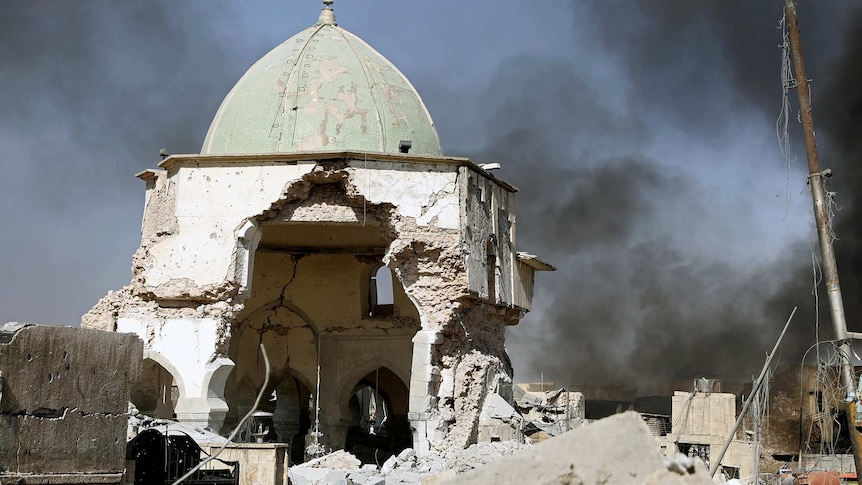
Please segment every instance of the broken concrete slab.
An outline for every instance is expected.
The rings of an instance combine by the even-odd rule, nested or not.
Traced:
[[[386,483],[401,483],[416,484],[420,483],[421,478],[421,474],[414,472],[407,471],[401,470],[393,470],[386,478]]]
[[[338,450],[321,457],[298,466],[304,467],[334,469],[343,469],[350,470],[359,469],[362,465],[360,460],[350,453],[344,450]]]
[[[288,472],[290,483],[294,485],[315,485],[328,483],[324,481],[331,470],[325,469],[302,467],[291,467]]]
[[[646,425],[637,413],[628,412],[607,418],[579,428],[551,440],[529,447],[480,469],[465,473],[445,483],[512,485],[525,483],[542,484],[579,483],[584,485],[613,483],[618,484],[671,483],[700,484],[707,485],[712,483],[703,468],[693,475],[682,475],[667,470],[658,446]]]
[[[453,470],[446,470],[435,473],[423,474],[420,481],[420,485],[435,485],[442,484],[450,480],[454,480],[456,476],[456,472]]]
[[[3,392],[0,404],[0,482],[9,482],[11,474],[55,475],[73,472],[90,475],[122,472],[125,467],[125,448],[127,424],[127,407],[130,394],[130,383],[138,379],[143,352],[142,341],[131,335],[64,327],[12,324],[0,328],[0,371],[3,377]],[[38,479],[31,475],[28,484]]]
[[[390,473],[398,464],[398,459],[396,456],[392,456],[385,461],[381,468],[381,473],[386,474]]]
[[[39,409],[61,413],[65,409],[76,409],[83,414],[107,413],[121,415],[126,414],[130,383],[138,379],[143,352],[142,342],[136,336],[68,327],[32,325],[18,328],[10,332],[5,329],[0,330],[0,370],[4,377],[4,389],[0,412],[14,414],[32,414]]]
[[[62,474],[56,474],[41,475],[23,474],[0,474],[0,485],[113,485],[124,483],[124,475],[121,473],[97,474],[76,474],[72,473]]]

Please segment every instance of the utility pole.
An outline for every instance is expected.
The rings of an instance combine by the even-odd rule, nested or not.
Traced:
[[[812,196],[824,277],[826,285],[832,323],[840,360],[840,377],[846,408],[847,425],[850,436],[857,473],[862,473],[862,435],[857,427],[857,396],[853,367],[849,359],[852,354],[849,338],[858,337],[857,333],[847,331],[844,309],[833,245],[833,237],[829,223],[826,193],[824,185],[825,179],[831,176],[831,170],[821,171],[816,143],[808,80],[806,76],[802,45],[798,24],[796,0],[784,0],[786,20],[790,39],[790,45],[799,104],[799,110],[803,131],[809,171],[808,179]]]

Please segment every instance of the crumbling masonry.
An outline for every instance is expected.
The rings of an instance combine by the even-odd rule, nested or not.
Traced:
[[[281,44],[254,65],[228,95],[212,123],[201,154],[169,156],[155,169],[138,174],[147,184],[141,246],[134,256],[132,282],[101,300],[83,319],[83,327],[138,334],[144,342],[144,373],[132,393],[134,404],[143,412],[225,431],[250,409],[265,376],[258,346],[263,343],[273,367],[269,387],[277,398],[264,406],[273,413],[273,439],[305,447],[319,438],[312,433],[319,421],[320,443],[328,448],[359,446],[370,421],[386,428],[393,450],[413,445],[419,453],[465,447],[477,440],[480,411],[486,396],[496,392],[511,401],[511,369],[504,346],[505,325],[514,325],[530,309],[535,271],[554,270],[552,266],[515,249],[514,188],[470,160],[443,156],[431,118],[414,88],[392,64],[357,37],[338,26],[331,8],[325,7],[317,24]],[[375,395],[375,416],[370,418],[358,396],[366,388]]]

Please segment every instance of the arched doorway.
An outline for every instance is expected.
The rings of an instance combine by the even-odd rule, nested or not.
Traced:
[[[142,414],[159,419],[175,419],[174,411],[180,395],[180,386],[172,373],[165,367],[157,361],[149,357],[143,359],[142,364],[141,379],[131,385],[130,400]]]
[[[306,445],[306,437],[312,425],[313,419],[312,412],[314,395],[307,385],[295,376],[289,376],[274,389],[274,399],[273,420],[275,433],[279,442],[290,443],[290,464],[298,464],[303,462]]]
[[[407,386],[396,374],[386,367],[381,367],[369,373],[357,382],[347,403],[350,413],[350,423],[345,441],[345,449],[352,453],[364,463],[381,463],[391,456],[398,453],[404,449],[412,446],[412,437],[407,416],[409,393]]]

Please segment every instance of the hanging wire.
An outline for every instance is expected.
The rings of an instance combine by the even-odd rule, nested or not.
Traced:
[[[831,243],[834,243],[838,238],[834,230],[833,220],[836,212],[842,210],[835,200],[837,193],[829,190],[828,183],[830,179],[827,175],[823,177],[821,177],[826,198],[827,226],[829,230],[831,239]]]
[[[306,451],[309,455],[317,457],[325,454],[327,450],[321,443],[322,434],[320,431],[320,396],[321,374],[321,334],[319,330],[316,332],[317,348],[317,368],[315,398],[315,417],[314,430],[312,434],[313,438],[313,443],[307,446]],[[322,285],[323,287],[322,275],[318,275],[318,298],[322,300]],[[319,240],[319,247],[322,254],[323,246],[323,231],[321,228]]]
[[[760,387],[748,398],[752,400],[750,414],[753,435],[752,440],[754,444],[753,449],[753,477],[758,477],[760,472],[760,458],[763,429],[768,417],[770,384],[774,374],[771,367],[767,373]]]
[[[367,166],[367,152],[364,155],[364,169],[366,181],[366,189],[370,194],[370,178]],[[362,227],[365,227],[367,218],[367,205],[368,195],[363,196],[363,218]]]
[[[264,382],[260,390],[252,407],[236,426],[219,449],[212,455],[203,460],[181,477],[174,482],[173,485],[178,485],[191,476],[205,465],[218,457],[222,453],[229,443],[231,443],[239,431],[244,428],[245,424],[258,409],[260,402],[268,387],[271,368],[270,363],[264,345],[260,344],[260,349],[265,365],[265,375]]]
[[[838,453],[846,451],[837,449],[838,442],[841,435],[842,424],[837,411],[842,405],[842,388],[839,374],[835,371],[845,359],[841,346],[841,341],[827,340],[816,343],[808,348],[803,356],[800,367],[800,438],[804,441],[800,442],[800,463],[806,453],[817,456],[817,460],[808,467],[818,467],[822,457],[833,457]],[[809,352],[816,349],[819,357],[814,368],[810,390],[813,409],[806,413],[803,403],[805,388],[805,360]],[[820,352],[819,346],[828,345],[828,352]]]
[[[678,444],[682,435],[684,434],[689,420],[689,416],[691,409],[692,403],[697,393],[696,385],[693,385],[692,390],[684,404],[683,412],[678,415],[676,421],[672,422],[671,429],[676,430],[674,442]]]
[[[781,69],[780,73],[782,89],[782,96],[781,107],[775,125],[779,148],[785,162],[785,194],[787,201],[785,217],[789,211],[789,205],[792,194],[790,188],[791,165],[797,158],[792,151],[789,134],[789,123],[791,108],[789,92],[796,88],[797,84],[793,74],[790,49],[789,35],[786,22],[786,15],[783,15],[777,28],[782,32],[782,42],[779,46],[782,51]]]
[[[839,404],[838,391],[841,387],[834,369],[841,364],[841,350],[833,341],[820,341],[819,287],[823,280],[823,275],[818,249],[818,240],[813,221],[815,216],[812,207],[809,212],[811,220],[810,244],[812,267],[812,295],[814,299],[815,321],[814,320],[815,343],[805,354],[814,348],[816,356],[816,367],[813,378],[813,393],[816,409],[805,416],[803,403],[804,375],[804,356],[800,370],[800,427],[803,432],[804,422],[808,420],[807,436],[800,432],[800,438],[805,440],[800,449],[800,462],[805,451],[811,451],[811,440],[815,430],[815,426],[819,427],[819,445],[817,451],[822,455],[834,455],[838,433],[834,429],[840,430],[841,424],[832,410],[837,409]],[[798,158],[793,154],[789,133],[789,124],[792,110],[789,97],[790,91],[799,87],[793,73],[789,34],[786,15],[782,15],[777,28],[781,31],[781,69],[782,99],[780,111],[775,126],[780,151],[785,161],[785,190],[788,200],[789,211],[791,164]],[[833,243],[837,238],[832,223],[836,210],[840,210],[835,201],[835,192],[828,191],[827,184],[828,177],[821,177],[827,199],[828,226]],[[824,359],[820,346],[824,343],[829,343],[831,350]],[[800,122],[800,113],[796,113],[796,119]]]

